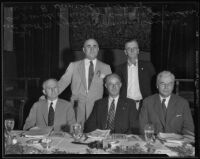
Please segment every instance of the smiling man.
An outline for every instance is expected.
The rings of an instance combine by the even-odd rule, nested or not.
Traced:
[[[138,111],[136,110],[136,106],[134,100],[122,97],[119,95],[120,89],[122,85],[120,77],[116,74],[111,74],[107,76],[106,77],[105,82],[105,86],[107,89],[109,96],[105,98],[98,100],[95,102],[93,110],[90,116],[86,122],[84,132],[90,132],[95,130],[96,129],[110,129],[112,134],[113,133],[132,134],[138,134]]]
[[[58,98],[58,85],[57,80],[53,79],[49,79],[45,81],[44,81],[42,87],[43,85],[43,94],[47,97],[44,99],[42,99],[38,101],[33,105],[27,118],[23,128],[24,130],[28,130],[31,128],[40,128],[53,127],[55,131],[68,131],[69,133],[71,125],[75,123],[75,116],[73,108],[70,102],[67,101],[62,99]]]
[[[103,97],[103,80],[106,75],[111,73],[111,69],[109,65],[102,62],[97,59],[97,57],[99,50],[99,46],[96,40],[94,39],[89,39],[84,42],[83,51],[85,58],[82,60],[70,63],[66,71],[62,77],[60,79],[58,83],[59,90],[59,94],[62,93],[71,83],[71,90],[72,92],[71,101],[73,105],[74,101],[78,101],[77,118],[77,122],[81,123],[83,127],[85,121],[89,116],[93,108],[94,102],[99,99]]]
[[[155,129],[155,133],[158,134],[159,132],[168,133],[175,133],[183,135],[194,135],[194,125],[192,116],[188,101],[185,99],[179,96],[172,93],[173,89],[174,89],[175,77],[171,72],[167,71],[161,71],[157,76],[157,88],[159,92],[158,94],[155,94],[144,99],[142,108],[139,117],[140,128],[142,135],[144,132],[144,128],[147,123],[150,123],[154,125]]]

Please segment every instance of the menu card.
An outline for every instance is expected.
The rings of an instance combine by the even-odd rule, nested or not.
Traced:
[[[28,131],[24,132],[25,137],[34,138],[41,138],[45,136],[46,136],[51,132],[52,128],[33,128],[35,129],[31,129]]]
[[[88,137],[96,139],[103,139],[107,137],[109,135],[110,131],[111,130],[103,130],[97,129],[87,134]]]

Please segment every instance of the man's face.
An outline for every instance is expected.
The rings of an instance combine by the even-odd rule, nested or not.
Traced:
[[[127,58],[133,59],[137,59],[139,52],[139,50],[137,42],[133,41],[132,42],[128,42],[125,46],[125,51],[124,49],[125,54],[129,57]]]
[[[43,91],[44,93],[47,97],[47,99],[51,100],[55,100],[58,96],[59,90],[58,92],[58,87],[57,82],[53,80],[50,80],[46,82],[45,87]]]
[[[93,39],[91,39],[87,40],[84,44],[83,51],[85,53],[85,57],[89,59],[89,60],[93,60],[97,57],[99,49],[98,43]]]
[[[110,96],[114,98],[115,97],[119,95],[120,89],[122,84],[121,84],[120,80],[116,77],[112,76],[113,77],[110,77],[107,81],[105,85],[108,91]]]
[[[167,96],[171,95],[172,92],[174,87],[174,82],[171,76],[167,75],[163,75],[163,77],[162,75],[160,79],[157,84],[157,85],[159,92],[162,97],[169,97]]]

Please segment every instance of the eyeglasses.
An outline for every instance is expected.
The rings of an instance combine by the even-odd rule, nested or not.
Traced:
[[[140,49],[137,47],[129,48],[131,47],[125,49],[127,50],[125,51],[129,52],[134,51],[138,51]]]
[[[160,83],[158,84],[162,87],[167,87],[175,85],[174,84],[174,82],[169,82],[171,83]]]

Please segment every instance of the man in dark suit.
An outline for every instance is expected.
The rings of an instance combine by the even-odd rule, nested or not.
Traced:
[[[150,123],[154,125],[155,129],[155,133],[158,134],[159,132],[170,133],[175,133],[185,135],[194,135],[194,125],[188,101],[181,97],[172,93],[174,87],[175,77],[171,72],[167,71],[161,71],[157,76],[157,86],[159,93],[160,94],[155,94],[144,99],[142,108],[139,116],[140,130],[143,135],[144,131],[144,128],[147,123]]]
[[[109,96],[105,98],[98,100],[95,102],[93,110],[90,116],[86,122],[84,132],[90,132],[95,130],[96,129],[110,129],[112,134],[113,133],[117,133],[128,134],[132,133],[135,134],[139,133],[138,116],[138,111],[136,110],[136,106],[134,100],[119,96],[120,89],[122,85],[120,77],[116,74],[111,74],[107,76],[106,75],[105,87],[106,87],[109,94]]]
[[[151,62],[150,61],[146,61],[138,60],[139,48],[138,43],[136,39],[131,40],[125,43],[125,49],[124,51],[128,61],[120,65],[115,68],[116,73],[121,77],[122,83],[122,87],[120,93],[121,96],[130,98],[136,101],[136,108],[138,109],[140,108],[142,99],[152,94],[152,79],[155,74],[155,70]]]

